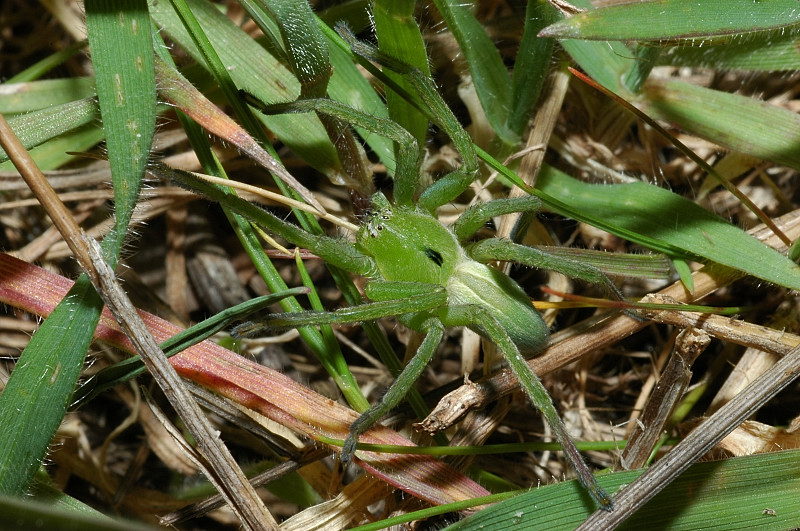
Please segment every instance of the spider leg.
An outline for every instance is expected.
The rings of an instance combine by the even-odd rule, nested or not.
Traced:
[[[350,107],[340,102],[324,98],[298,100],[291,102],[265,105],[246,92],[243,94],[247,102],[256,107],[266,114],[317,112],[346,122],[355,127],[360,127],[366,130],[386,137],[394,141],[397,145],[394,195],[396,204],[410,204],[418,181],[421,161],[416,139],[405,129],[394,121],[372,115]]]
[[[438,319],[431,317],[424,321],[423,326],[425,336],[417,351],[383,396],[380,401],[370,407],[355,421],[351,424],[350,433],[345,441],[341,456],[343,464],[349,463],[356,449],[359,436],[369,430],[383,416],[400,403],[414,383],[420,376],[431,360],[443,337],[444,327]]]
[[[490,238],[467,246],[466,250],[470,257],[479,262],[484,263],[494,260],[510,261],[537,268],[557,271],[570,277],[601,285],[613,296],[619,300],[623,300],[623,295],[612,281],[597,267],[587,263],[562,257],[554,256],[539,249],[514,243],[510,241],[496,238]]]
[[[463,325],[478,329],[481,334],[489,338],[499,348],[519,382],[522,389],[536,408],[542,413],[562,447],[568,461],[576,472],[581,483],[600,506],[607,510],[614,508],[611,497],[599,486],[567,431],[555,407],[549,394],[538,377],[526,362],[514,343],[496,319],[487,311],[479,306],[469,305],[448,307],[446,325]]]
[[[213,200],[273,233],[278,234],[295,245],[303,247],[324,259],[327,263],[356,274],[369,275],[375,274],[375,265],[373,259],[362,254],[351,245],[338,239],[322,235],[313,234],[294,224],[287,222],[262,208],[237,196],[233,190],[210,183],[189,172],[175,170],[171,173],[178,184]]]
[[[464,211],[451,227],[461,243],[470,238],[493,217],[520,212],[529,212],[538,211],[543,203],[535,196],[527,195],[522,197],[498,199],[474,205]]]
[[[354,54],[368,61],[373,61],[395,72],[405,75],[422,103],[420,110],[427,114],[429,119],[443,129],[451,139],[462,158],[462,165],[436,181],[421,194],[418,201],[418,206],[427,211],[432,212],[438,207],[456,198],[471,184],[479,171],[478,158],[471,138],[461,125],[438,91],[433,80],[418,69],[396,58],[389,56],[370,44],[358,40],[349,28],[340,23],[335,28],[342,38],[348,42]],[[407,197],[401,197],[400,202],[405,201]]]
[[[309,311],[303,312],[275,314],[266,319],[237,326],[232,333],[236,336],[250,336],[255,334],[305,326],[356,323],[392,315],[407,316],[409,326],[427,333],[425,338],[413,358],[400,373],[380,402],[367,409],[353,424],[344,445],[341,459],[346,463],[350,461],[357,445],[358,437],[375,424],[377,420],[398,404],[404,397],[430,361],[443,336],[444,327],[437,318],[430,316],[430,310],[447,305],[447,294],[442,286],[410,282],[373,282],[368,287],[368,292],[371,296],[388,298],[329,312]]]
[[[429,293],[418,293],[405,299],[383,300],[342,308],[332,312],[318,311],[310,311],[272,314],[265,319],[240,325],[233,329],[233,336],[247,337],[266,332],[272,332],[307,326],[316,326],[326,324],[344,324],[359,323],[393,315],[397,315],[421,312],[443,305],[446,301],[446,294],[442,288],[436,289],[426,284],[417,284],[421,286],[428,286]]]

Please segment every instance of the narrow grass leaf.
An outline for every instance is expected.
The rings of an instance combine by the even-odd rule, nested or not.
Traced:
[[[577,64],[593,79],[613,92],[620,94],[631,94],[623,82],[623,76],[633,65],[635,59],[631,51],[618,42],[606,42],[571,40],[561,40],[559,42]]]
[[[18,113],[24,113],[92,97],[95,91],[94,77],[77,77],[75,78],[52,79],[19,83],[5,83],[0,85],[0,113],[6,115]]]
[[[800,495],[800,476],[797,472],[800,461],[800,450],[791,450],[695,464],[618,529],[669,529],[673,531],[686,531],[702,529],[736,529],[782,530],[797,527],[800,523],[800,515],[797,510],[797,500]],[[462,531],[479,529],[556,530],[571,530],[577,527],[595,510],[578,483],[574,480],[538,488],[492,506],[448,528],[448,531]],[[642,469],[598,476],[598,482],[611,492],[642,474]]]
[[[646,82],[639,106],[652,117],[669,122],[690,133],[729,149],[800,170],[800,116],[793,112],[752,98],[705,88],[678,81],[660,80],[653,79]]]
[[[695,0],[652,0],[589,10],[553,24],[543,31],[542,35],[563,39],[617,40],[621,41],[640,40],[692,39],[715,35],[729,35],[783,27],[800,22],[800,10],[795,0],[775,0],[754,2],[750,0],[728,0],[724,2],[699,2]]]
[[[419,26],[414,18],[415,0],[376,0],[373,5],[372,13],[377,40],[381,51],[390,56],[400,59],[417,68],[426,75],[430,75],[427,52]],[[416,140],[420,149],[425,145],[429,124],[428,118],[394,91],[387,89],[386,96],[389,117],[409,131]],[[384,68],[383,73],[405,90],[414,93],[411,84],[404,76]]]
[[[88,279],[82,277],[35,334],[20,357],[0,397],[0,425],[4,427],[0,435],[0,494],[13,495],[25,494],[47,451],[53,437],[64,416],[68,402],[80,374],[102,304]],[[10,296],[14,291],[30,289],[24,277],[16,276],[13,271],[3,270],[1,276],[0,297]]]
[[[611,185],[582,183],[551,167],[544,165],[537,182],[537,193],[549,208],[558,213],[587,223],[667,255],[712,261],[791,289],[800,289],[800,267],[785,256],[760,242],[743,231],[692,202],[667,190],[644,183],[618,184]]]
[[[9,124],[25,147],[30,149],[67,132],[88,124],[94,123],[100,118],[100,114],[97,102],[90,98],[86,98],[20,115],[9,119]],[[8,156],[0,147],[0,162],[8,161]]]
[[[155,531],[157,528],[138,522],[112,519],[106,516],[80,513],[48,502],[44,502],[0,496],[0,521],[4,522],[4,529],[57,529],[61,531]]]
[[[551,65],[554,45],[554,40],[537,36],[539,31],[547,25],[558,19],[558,11],[548,3],[535,0],[529,0],[525,16],[524,32],[520,45],[513,71],[510,107],[506,120],[506,127],[514,135],[520,139],[532,116],[532,115]]]
[[[44,467],[41,467],[35,476],[32,491],[34,496],[40,501],[48,503],[51,507],[58,508],[91,516],[106,517],[102,512],[73,497],[58,489],[48,474]]]
[[[87,40],[82,40],[73,43],[65,48],[49,55],[18,73],[7,79],[6,83],[14,84],[33,81],[38,79],[54,68],[62,64],[67,60],[78,53],[85,48],[87,44]]]
[[[43,143],[28,151],[39,168],[44,171],[62,168],[65,164],[78,158],[74,153],[86,152],[95,146],[105,138],[103,130],[95,123],[89,123]],[[16,171],[11,161],[0,162],[0,171]]]
[[[456,40],[467,63],[472,82],[487,118],[495,132],[504,143],[514,145],[519,142],[519,136],[510,131],[506,125],[510,108],[512,92],[508,73],[499,52],[483,27],[470,12],[469,5],[460,0],[433,0],[436,6]]]

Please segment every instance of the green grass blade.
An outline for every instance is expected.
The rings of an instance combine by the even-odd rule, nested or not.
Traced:
[[[95,90],[94,77],[79,77],[75,78],[52,79],[20,83],[7,83],[0,85],[0,113],[7,115],[17,113],[26,113],[31,111],[68,103],[77,100],[93,97]]]
[[[797,473],[800,451],[792,450],[730,459],[724,461],[699,463],[694,465],[618,529],[669,529],[673,531],[685,531],[701,529],[740,529],[781,530],[797,527],[800,523],[800,515],[797,510],[797,501],[800,496],[800,477]],[[448,531],[462,531],[478,529],[554,530],[572,530],[581,524],[594,509],[578,482],[573,480],[535,489],[492,506],[448,528]],[[613,491],[639,476],[644,471],[639,470],[598,476],[598,481],[603,487]]]
[[[97,123],[91,123],[39,145],[29,151],[40,170],[44,171],[61,169],[67,163],[83,157],[72,153],[80,153],[88,151],[105,139],[105,134]],[[15,171],[11,161],[0,163],[0,171]]]
[[[521,138],[532,116],[543,85],[552,62],[554,43],[552,39],[542,38],[537,35],[544,26],[558,19],[558,12],[550,4],[537,0],[529,0],[526,11],[524,31],[514,67],[512,80],[511,99],[511,107],[507,117],[506,128],[517,137]]]
[[[17,116],[8,120],[10,125],[26,148],[30,149],[67,132],[97,121],[100,116],[99,108],[94,100],[87,98]],[[8,156],[0,147],[0,162],[8,161]]]
[[[57,529],[61,531],[153,531],[157,528],[138,522],[112,519],[106,516],[82,513],[49,503],[41,502],[30,499],[22,499],[0,496],[0,521],[4,522],[3,529]]]
[[[328,85],[328,96],[332,99],[343,102],[354,108],[375,116],[387,118],[388,113],[384,102],[355,64],[349,47],[334,30],[319,18],[315,18],[316,25],[326,38],[332,72]],[[354,128],[387,168],[389,174],[394,174],[394,158],[392,142],[385,138],[355,126]],[[247,1],[242,4],[260,28],[272,38],[274,49],[280,47],[280,32],[273,21],[259,10],[251,9],[252,1]],[[332,24],[338,20],[334,19]]]
[[[570,55],[583,71],[603,86],[618,94],[631,94],[623,82],[624,75],[635,65],[635,59],[629,49],[622,42],[603,42],[573,39],[562,39],[558,42]],[[587,0],[576,0],[572,2],[575,6],[586,9],[593,9],[592,4]],[[541,32],[539,36],[545,36]]]
[[[473,84],[487,118],[498,137],[506,144],[514,145],[519,142],[519,137],[506,127],[512,94],[508,72],[498,51],[481,24],[475,18],[466,4],[459,0],[433,0],[436,6],[459,45],[462,53],[468,65]]]
[[[87,25],[98,98],[106,137],[106,144],[112,175],[116,213],[116,227],[119,232],[125,232],[138,196],[154,133],[156,112],[156,95],[151,28],[146,0],[86,0]]]
[[[715,262],[791,289],[800,289],[800,267],[785,256],[755,239],[742,230],[684,198],[664,189],[643,183],[612,185],[582,183],[545,164],[537,182],[537,193],[549,208],[563,215],[585,222],[654,250],[673,256],[700,258]]]
[[[580,67],[584,71],[593,79],[613,92],[619,94],[631,94],[623,82],[624,76],[633,65],[634,59],[633,55],[625,46],[618,42],[607,42],[572,40],[560,40],[560,44]]]
[[[83,126],[45,142],[30,150],[29,152],[39,168],[44,171],[59,169],[69,162],[81,156],[70,154],[88,151],[105,138],[103,130],[95,123],[89,123]],[[0,171],[16,171],[10,160],[0,163]]]
[[[49,445],[66,411],[67,405],[81,371],[103,303],[86,277],[81,277],[72,289],[37,331],[22,354],[0,398],[0,424],[3,428],[0,438],[0,494],[24,495],[47,452]]]
[[[759,2],[748,0],[727,0],[723,2],[699,2],[695,0],[654,0],[613,6],[587,11],[558,22],[545,29],[541,35],[562,39],[619,40],[640,40],[690,39],[716,35],[730,35],[783,27],[800,22],[800,11],[795,0],[774,0]]]
[[[58,508],[90,516],[104,517],[103,513],[79,500],[65,493],[57,488],[48,474],[44,467],[41,467],[35,476],[32,491],[37,500],[48,504],[54,508]]]
[[[209,3],[198,0],[187,0],[187,5],[208,37],[212,46],[227,69],[236,86],[252,94],[262,101],[268,103],[294,101],[300,93],[299,84],[291,72],[266,50]],[[322,125],[315,115],[299,116],[268,116],[258,115],[258,119],[264,122],[271,131],[304,160],[316,169],[329,176],[335,175],[339,167],[338,157]],[[158,2],[151,6],[151,13],[154,19],[178,45],[184,49],[197,61],[202,63],[203,59],[197,47],[169,2]]]
[[[631,93],[638,94],[651,72],[653,67],[657,66],[657,61],[662,51],[660,47],[652,46],[645,44],[637,44],[632,54],[636,60],[629,70],[624,76],[623,80],[625,85]]]
[[[771,31],[754,33],[731,37],[714,39],[702,41],[696,45],[683,45],[670,47],[661,55],[660,63],[669,65],[762,71],[780,71],[800,69],[800,51],[796,45],[800,36],[800,27],[794,26]]]
[[[39,78],[47,72],[60,65],[86,47],[88,41],[78,41],[63,49],[48,56],[8,79],[7,78],[6,83],[15,84],[34,80]]]
[[[762,101],[735,94],[730,94],[677,81],[651,80],[645,86],[643,99],[640,104],[641,108],[654,118],[670,122],[689,132],[729,149],[795,168],[800,170],[800,118],[797,114]]]
[[[373,6],[374,27],[381,51],[392,57],[399,58],[422,71],[425,75],[430,75],[427,53],[419,27],[413,15],[416,2],[412,0],[376,0]],[[389,117],[409,131],[416,140],[421,150],[425,144],[429,125],[428,118],[406,101],[402,96],[391,90],[387,90],[386,97]],[[405,76],[384,69],[384,74],[408,92],[414,93],[412,86]]]

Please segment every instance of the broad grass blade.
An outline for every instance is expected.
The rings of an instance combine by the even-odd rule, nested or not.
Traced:
[[[644,183],[608,185],[583,183],[551,167],[544,165],[536,185],[540,196],[550,209],[567,216],[585,222],[654,250],[673,256],[712,261],[791,289],[800,289],[800,267],[785,256],[755,239],[742,230],[686,199],[667,190]]]
[[[602,42],[579,39],[565,38],[559,40],[559,44],[566,50],[583,71],[603,86],[618,94],[627,94],[631,93],[623,82],[623,75],[634,67],[635,59],[632,53],[623,43],[614,41]],[[587,0],[574,0],[573,5],[585,9],[593,9],[592,4]],[[548,36],[544,29],[539,35],[543,37]]]
[[[589,10],[553,24],[543,31],[541,35],[562,39],[612,40],[631,41],[682,39],[693,39],[716,35],[730,35],[784,27],[800,22],[800,13],[794,0],[772,0],[765,2],[754,2],[750,0],[728,0],[724,2],[699,2],[695,0],[652,0]]]
[[[619,528],[628,530],[643,529],[669,529],[673,531],[685,531],[711,528],[709,518],[713,517],[713,529],[737,529],[782,530],[800,526],[800,517],[796,509],[797,500],[800,495],[800,479],[796,472],[800,456],[800,450],[791,450],[737,458],[716,462],[705,462],[694,465]],[[492,506],[448,528],[447,531],[462,531],[482,529],[550,530],[572,530],[581,524],[594,510],[577,481],[573,480],[538,488]],[[610,492],[631,482],[644,471],[638,470],[598,476],[598,482]]]
[[[722,92],[678,81],[652,79],[646,83],[639,106],[652,117],[672,123],[686,131],[731,150],[744,153],[765,160],[800,169],[800,117],[795,113],[768,103],[744,96]]]
[[[689,43],[667,48],[660,57],[660,64],[706,68],[763,71],[788,71],[800,69],[800,55],[797,48],[797,43],[800,36],[800,27],[792,26],[770,31],[754,33],[731,37],[715,38],[694,43]]]

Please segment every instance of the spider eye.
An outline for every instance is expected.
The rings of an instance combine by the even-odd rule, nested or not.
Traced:
[[[437,266],[441,266],[443,263],[443,259],[442,255],[438,252],[430,248],[426,248],[424,251],[427,257],[433,261]]]

